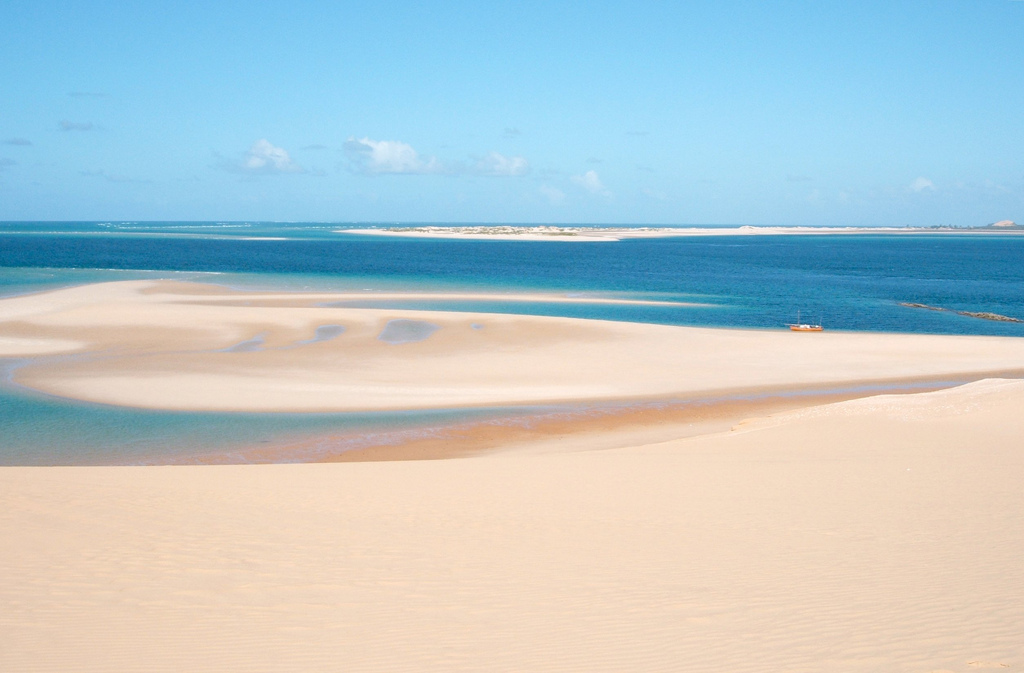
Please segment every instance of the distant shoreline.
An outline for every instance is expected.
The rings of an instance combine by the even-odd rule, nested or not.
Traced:
[[[491,225],[485,226],[429,226],[399,226],[380,228],[338,229],[334,233],[396,237],[489,240],[551,241],[560,242],[614,242],[628,239],[715,236],[800,235],[957,235],[1024,234],[1024,226],[991,226],[971,228],[937,227],[834,227],[778,226],[696,227],[688,228],[664,227],[647,227],[627,228],[623,227],[525,226]]]

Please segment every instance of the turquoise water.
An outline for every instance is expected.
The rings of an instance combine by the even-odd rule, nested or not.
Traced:
[[[0,385],[0,465],[43,465],[156,464],[202,462],[249,462],[253,450],[275,447],[283,442],[302,444],[302,450],[290,456],[280,456],[281,462],[314,460],[324,455],[369,445],[395,443],[406,439],[427,436],[454,422],[503,418],[530,413],[536,409],[498,409],[369,413],[206,413],[159,411],[126,408],[69,400],[40,393],[11,384],[10,373],[18,362],[0,359],[0,371],[4,378]],[[330,445],[319,445],[311,440],[324,435],[331,435]]]
[[[344,225],[311,223],[0,223],[0,296],[103,281],[165,277],[249,289],[377,291],[542,291],[585,296],[695,303],[699,306],[657,306],[434,300],[364,300],[353,304],[424,309],[524,313],[672,324],[774,329],[794,320],[798,310],[805,319],[823,322],[828,329],[1024,336],[1023,323],[988,321],[961,315],[954,311],[988,312],[1024,319],[1024,237],[1009,235],[918,235],[706,237],[632,240],[610,243],[396,239],[333,233]],[[389,441],[476,414],[498,418],[510,410],[391,414],[210,414],[151,412],[79,403],[21,390],[5,375],[0,385],[0,464],[60,464],[176,461],[228,455],[289,438],[331,434],[348,447],[373,438]],[[903,301],[951,309],[940,312],[903,307]],[[400,326],[415,338],[423,329]]]
[[[996,313],[1024,319],[1024,237],[1011,235],[919,235],[703,237],[629,240],[613,243],[399,239],[332,233],[342,225],[242,223],[12,223],[0,225],[0,293],[8,294],[69,284],[121,278],[166,277],[220,283],[234,287],[308,290],[551,291],[589,295],[704,303],[713,306],[669,309],[639,306],[479,304],[473,308],[676,324],[774,328],[794,319],[798,310],[834,329],[1024,336],[1024,324],[984,321],[955,314],[955,310]],[[949,312],[931,312],[900,307],[902,301],[953,309]]]

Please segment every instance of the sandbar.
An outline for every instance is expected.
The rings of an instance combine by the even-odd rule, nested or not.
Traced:
[[[248,292],[192,283],[133,281],[82,286],[0,300],[0,355],[23,360],[11,376],[21,385],[76,399],[158,409],[249,411],[334,411],[557,403],[622,406],[614,413],[569,413],[526,428],[480,424],[399,448],[320,456],[317,464],[0,468],[0,670],[9,671],[598,671],[940,671],[1015,670],[1024,664],[1024,488],[1024,380],[992,377],[949,388],[953,380],[1024,371],[1024,338],[706,329],[517,315],[359,307],[352,293]],[[857,387],[869,381],[904,382],[903,394],[873,395]],[[911,393],[913,382],[942,389]],[[718,398],[703,408],[685,400]]]
[[[987,373],[1024,371],[1024,340],[1015,338],[851,333],[796,334],[785,330],[711,329],[538,316],[324,306],[328,293],[299,299],[286,293],[254,293],[165,281],[129,281],[89,285],[0,300],[0,336],[8,356],[31,355],[44,345],[48,355],[33,357],[13,373],[15,382],[50,394],[95,402],[152,409],[279,412],[426,409],[665,398],[736,391],[848,385],[858,382],[971,376],[977,378]],[[398,320],[428,323],[437,329],[423,340],[395,344],[379,339],[389,323]],[[316,341],[317,330],[326,324],[344,328],[334,339]]]
[[[574,242],[612,242],[631,239],[652,238],[724,236],[839,235],[950,235],[1019,234],[1024,233],[1019,227],[1008,228],[997,226],[966,228],[940,227],[767,226],[754,226],[750,225],[707,227],[637,227],[593,226],[589,227],[544,225],[533,226],[485,225],[477,226],[426,225],[368,228],[338,229],[334,233],[345,234],[415,238],[429,238],[479,240]]]
[[[0,333],[11,344],[21,343],[74,344],[69,357],[38,358],[15,372],[17,382],[49,393],[97,402],[160,409],[239,411],[339,411],[440,408],[595,400],[625,400],[772,387],[831,384],[1024,370],[1024,340],[1014,338],[835,333],[807,335],[781,330],[723,330],[534,316],[322,306],[331,296],[322,293],[307,297],[243,292],[162,281],[129,281],[72,288],[0,301]],[[393,320],[427,322],[438,329],[426,339],[393,345],[378,338]],[[315,342],[316,329],[327,324],[344,327],[343,333],[330,341]]]

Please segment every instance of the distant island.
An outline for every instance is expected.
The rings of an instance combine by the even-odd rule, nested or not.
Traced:
[[[589,242],[609,242],[627,239],[702,236],[800,235],[913,234],[972,234],[1024,232],[1024,227],[1010,220],[1003,220],[989,225],[974,227],[956,227],[945,225],[926,227],[841,227],[815,226],[761,226],[745,225],[730,227],[645,227],[529,225],[443,225],[399,226],[371,228],[338,229],[334,233],[423,238],[451,238],[497,240],[531,240]]]

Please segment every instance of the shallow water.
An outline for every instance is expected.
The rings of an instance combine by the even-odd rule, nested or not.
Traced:
[[[440,426],[468,419],[488,419],[525,413],[529,410],[489,409],[363,413],[238,413],[164,411],[128,408],[65,399],[33,391],[11,383],[10,372],[19,363],[0,359],[0,429],[0,465],[159,464],[189,462],[246,462],[261,448],[330,434],[332,445],[319,447],[322,452],[335,453],[364,446],[368,442],[384,443],[420,436]],[[315,441],[305,442],[310,449],[290,460],[306,461],[318,458]],[[276,459],[283,463],[291,459],[276,453]]]
[[[256,352],[262,350],[265,339],[265,335],[260,334],[250,339],[245,340],[225,349],[226,352],[238,353],[249,352]]]
[[[369,298],[365,305],[526,313],[674,324],[774,328],[795,320],[797,312],[832,329],[1024,336],[1024,324],[994,322],[957,314],[953,311],[987,312],[1024,319],[1024,235],[922,235],[694,237],[583,244],[548,242],[385,238],[330,233],[336,225],[268,224],[164,223],[160,225],[125,224],[121,229],[94,223],[0,225],[0,295],[103,280],[165,277],[254,289],[377,291],[528,291],[700,303],[706,306],[657,306],[418,300],[377,302]],[[953,309],[942,313],[905,307],[901,301]],[[224,230],[223,238],[180,238],[185,230],[201,235]],[[23,232],[60,231],[62,226],[69,232],[52,234]],[[81,233],[91,227],[103,234]],[[257,234],[276,238],[251,240]]]
[[[330,341],[344,333],[345,327],[341,325],[322,325],[317,327],[313,339],[298,342],[301,345]]]
[[[424,341],[440,328],[438,325],[424,321],[401,319],[389,320],[377,339],[395,345]]]
[[[110,280],[167,278],[247,289],[368,292],[366,299],[348,305],[436,310],[520,313],[701,326],[777,328],[801,315],[830,329],[1024,336],[1024,325],[963,316],[954,311],[987,312],[1024,319],[1024,236],[779,236],[640,239],[611,243],[573,243],[388,238],[335,234],[331,224],[215,223],[82,223],[0,223],[0,296]],[[155,462],[237,451],[294,437],[344,434],[355,447],[362,437],[380,436],[380,432],[417,432],[477,415],[523,413],[503,410],[362,414],[208,414],[146,411],[86,404],[42,395],[13,386],[8,379],[0,388],[0,464]],[[373,291],[553,292],[566,295],[697,303],[701,306],[584,304],[439,299],[399,300],[373,298]],[[428,321],[394,321],[379,336],[397,345],[430,337]],[[344,329],[338,325],[320,325],[311,342],[336,338]],[[262,335],[253,335],[232,348],[240,352],[262,348]],[[901,301],[953,309],[939,312],[900,306]]]

